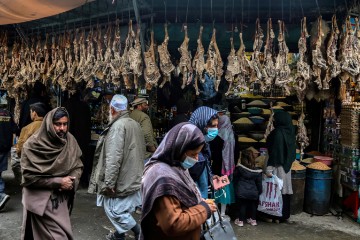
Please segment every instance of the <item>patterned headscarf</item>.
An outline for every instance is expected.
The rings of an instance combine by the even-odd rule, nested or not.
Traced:
[[[217,111],[211,108],[204,106],[202,106],[195,110],[191,115],[189,122],[195,125],[203,132],[209,121],[213,116],[217,115]]]
[[[219,136],[224,142],[222,153],[222,159],[223,157],[221,174],[226,175],[231,177],[235,168],[234,160],[234,156],[235,140],[231,122],[228,116],[224,115],[223,115],[219,117]]]

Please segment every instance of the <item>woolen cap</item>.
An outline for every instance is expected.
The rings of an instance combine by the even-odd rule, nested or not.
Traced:
[[[131,104],[133,107],[143,103],[147,103],[147,100],[144,98],[138,98],[134,100]]]
[[[127,110],[128,101],[126,97],[123,95],[118,94],[114,95],[110,103],[110,104],[116,111],[120,111]]]

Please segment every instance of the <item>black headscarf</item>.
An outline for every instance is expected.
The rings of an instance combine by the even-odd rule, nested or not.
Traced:
[[[275,112],[274,117],[274,129],[269,135],[266,141],[269,155],[268,164],[266,165],[275,167],[282,166],[287,174],[291,168],[291,166],[296,157],[296,139],[295,132],[290,114],[284,111]]]
[[[145,166],[142,182],[142,196],[143,200],[142,209],[142,224],[152,209],[155,201],[158,197],[168,195],[176,197],[184,206],[188,208],[196,205],[201,201],[201,197],[196,185],[189,175],[189,172],[180,166],[181,157],[182,157],[186,150],[197,148],[195,147],[202,145],[205,141],[203,134],[195,125],[188,123],[180,123],[173,128],[167,133],[159,146],[149,161]]]

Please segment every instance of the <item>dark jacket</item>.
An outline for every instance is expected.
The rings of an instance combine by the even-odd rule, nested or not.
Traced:
[[[260,169],[255,169],[253,170],[248,168],[243,165],[239,164],[236,168],[234,174],[234,184],[235,194],[236,198],[239,198],[253,200],[257,200],[262,192],[262,170]]]
[[[187,114],[183,113],[179,114],[177,114],[170,123],[169,126],[169,130],[175,126],[176,125],[183,122],[188,122],[189,120],[189,118]]]
[[[11,115],[8,111],[4,109],[0,109],[0,153],[4,153],[8,152],[11,148],[13,143],[12,141],[13,139],[13,135],[16,131],[16,124],[15,124]]]

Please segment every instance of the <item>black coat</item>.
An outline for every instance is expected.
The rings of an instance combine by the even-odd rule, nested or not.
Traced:
[[[246,167],[240,164],[236,167],[234,174],[234,187],[236,199],[237,198],[253,200],[257,200],[262,191],[262,171],[261,169],[257,169],[253,170]]]

